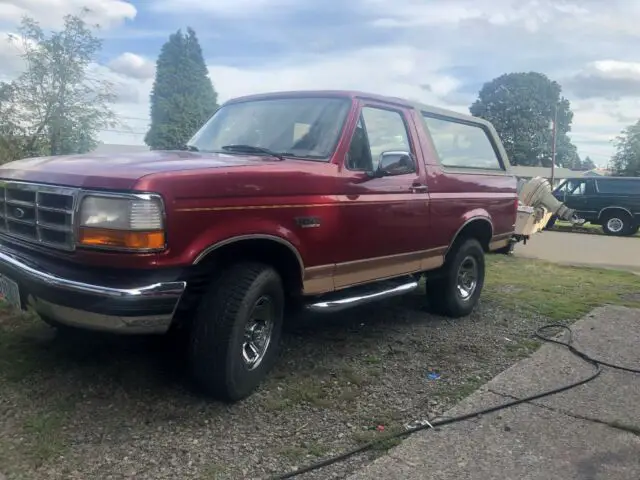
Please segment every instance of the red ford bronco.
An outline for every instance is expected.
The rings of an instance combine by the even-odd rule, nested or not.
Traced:
[[[435,312],[453,317],[469,315],[480,297],[485,273],[484,253],[509,248],[518,206],[515,177],[508,173],[508,158],[492,125],[480,119],[399,99],[353,92],[318,91],[255,95],[229,101],[196,133],[184,151],[158,151],[126,155],[83,155],[25,159],[0,166],[0,294],[16,307],[32,306],[45,322],[57,327],[76,327],[126,334],[165,333],[179,327],[188,332],[191,375],[207,392],[231,401],[246,397],[258,386],[275,361],[285,310],[298,308],[328,313],[416,290],[420,277],[426,274],[428,303]]]

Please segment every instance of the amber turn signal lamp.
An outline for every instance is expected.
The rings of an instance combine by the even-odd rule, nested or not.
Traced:
[[[96,228],[82,227],[79,231],[79,238],[78,240],[81,245],[95,247],[103,247],[119,249],[144,250],[162,250],[165,246],[165,236],[163,231],[132,231]]]

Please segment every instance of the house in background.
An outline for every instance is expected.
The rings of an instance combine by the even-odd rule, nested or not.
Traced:
[[[528,181],[533,178],[538,177],[546,178],[547,180],[551,181],[551,168],[549,167],[510,166],[510,172],[518,178],[519,185]],[[567,168],[559,167],[555,167],[554,172],[554,183],[553,187],[557,186],[562,180],[569,178],[574,178],[583,176],[585,172],[572,170]]]
[[[144,145],[130,145],[108,144],[99,144],[94,150],[88,153],[101,154],[118,154],[133,153],[146,152],[150,150],[148,146]]]
[[[611,175],[611,171],[605,168],[594,168],[596,169],[589,170],[585,172],[584,171],[584,176],[591,176],[589,177],[596,176],[607,176]]]

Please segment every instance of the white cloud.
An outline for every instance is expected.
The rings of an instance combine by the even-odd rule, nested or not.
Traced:
[[[213,14],[219,17],[244,17],[256,15],[257,13],[272,12],[300,3],[295,0],[219,0],[215,1],[205,0],[156,0],[153,4],[151,8],[159,12],[183,13],[187,11],[193,12]]]
[[[580,100],[572,102],[574,118],[571,136],[580,149],[581,156],[589,155],[599,165],[606,166],[614,150],[612,141],[620,134],[621,130],[640,119],[640,96],[639,98],[610,101],[598,99]]]
[[[257,68],[244,68],[210,64],[209,73],[222,102],[234,97],[260,92],[307,89],[333,89],[358,90],[406,98],[467,113],[473,97],[466,103],[451,104],[447,99],[459,85],[457,78],[437,72],[450,62],[446,56],[407,46],[396,46],[383,48],[364,49],[354,52],[309,58],[305,63],[296,61]],[[597,164],[606,165],[614,148],[610,141],[629,123],[627,119],[636,117],[640,108],[640,98],[633,101],[609,101],[601,99],[572,100],[572,106],[575,114],[571,136],[578,146],[581,156],[589,155]],[[103,135],[103,140],[115,143],[141,143],[147,127],[142,119],[147,119],[149,108],[148,101],[152,81],[139,82],[123,75],[115,75],[111,81],[117,80],[125,91],[137,91],[140,103],[126,102],[115,106],[116,110],[136,134],[117,132],[108,132]]]
[[[445,60],[439,55],[409,47],[398,46],[382,48],[369,48],[340,55],[331,55],[309,58],[304,62],[295,61],[288,64],[253,69],[214,65],[209,66],[210,76],[219,94],[220,103],[238,96],[271,91],[310,89],[331,89],[360,90],[444,105],[439,99],[459,86],[458,81],[452,77],[435,73]],[[137,82],[122,75],[115,75],[113,71],[109,80],[127,90],[136,89],[141,100],[139,104],[128,102],[123,105],[116,105],[116,111],[124,117],[147,118],[149,109],[148,99],[153,81]],[[107,132],[102,139],[120,139],[115,143],[131,142],[136,136]],[[142,142],[143,135],[138,135],[138,143]],[[139,121],[134,129],[141,129]],[[380,64],[388,68],[379,69]],[[420,87],[428,84],[430,88]]]
[[[99,24],[105,28],[117,25],[125,20],[134,18],[136,14],[136,7],[131,3],[124,0],[0,0],[0,19],[7,22],[18,23],[25,15],[33,18],[46,27],[59,27],[62,23],[63,16],[69,14],[77,14],[84,8],[91,10],[86,18],[90,24]]]
[[[30,40],[25,40],[13,32],[0,32],[0,80],[10,81],[25,68],[25,63],[22,56],[26,51],[25,47],[30,46],[32,47],[36,45]]]
[[[146,79],[153,78],[155,71],[155,65],[153,61],[139,55],[130,52],[126,52],[107,63],[108,67],[114,72],[130,77],[138,79]]]
[[[640,81],[640,62],[629,62],[613,60],[601,60],[590,63],[589,67],[594,70],[606,76],[613,78],[627,78]]]
[[[103,143],[141,145],[149,125],[149,95],[151,91],[153,80],[141,81],[117,74],[105,68],[101,72],[103,78],[111,83],[114,87],[115,92],[119,97],[117,103],[111,107],[118,117],[118,125],[101,133],[99,138]]]
[[[434,73],[446,63],[440,54],[407,46],[393,46],[395,47],[369,48],[347,53],[313,57],[283,65],[275,65],[258,69],[249,69],[214,65],[210,67],[210,75],[222,100],[242,95],[273,90],[328,89],[360,90],[424,101],[435,102],[439,97],[449,93],[459,86],[459,82],[451,76]],[[420,87],[429,84],[430,89]]]
[[[613,151],[609,140],[640,116],[640,65],[637,60],[640,47],[640,30],[636,27],[640,12],[640,0],[452,0],[429,1],[421,0],[353,0],[348,6],[362,15],[352,27],[354,38],[366,27],[376,26],[381,38],[393,38],[393,44],[378,48],[349,49],[346,41],[333,33],[323,38],[308,38],[321,51],[331,43],[345,42],[345,48],[332,54],[295,56],[287,54],[256,66],[234,66],[210,63],[209,70],[221,102],[239,95],[278,90],[321,89],[354,89],[409,98],[465,112],[476,95],[456,91],[464,78],[455,72],[471,69],[481,82],[509,71],[540,71],[559,81],[575,112],[572,136],[582,156],[590,155],[597,163],[605,164]],[[115,108],[134,133],[105,132],[102,137],[116,143],[141,143],[147,127],[148,103],[154,67],[151,60],[131,51],[117,55],[105,65],[104,73],[116,86],[121,98]],[[311,9],[310,3],[291,0],[156,0],[145,7],[171,19],[180,16],[180,24],[188,24],[191,18],[236,18],[251,16],[263,19],[265,34],[273,36],[271,17],[283,15],[298,8]],[[135,6],[123,0],[47,0],[22,0],[0,1],[0,18],[14,22],[25,11],[50,24],[56,23],[49,13],[55,11],[57,18],[84,4],[94,9],[101,24],[112,25],[135,16]],[[19,67],[13,54],[0,42],[0,76]],[[292,29],[278,28],[276,37],[284,45],[291,30],[298,31],[305,25],[292,24]],[[325,8],[316,2],[314,7],[325,16],[336,5],[331,1]],[[130,29],[117,30],[118,35],[125,35]],[[163,29],[160,22],[152,28]]]
[[[492,25],[500,26],[508,24],[521,23],[528,31],[536,31],[541,25],[551,21],[554,14],[563,13],[569,13],[573,15],[583,15],[587,10],[571,5],[559,4],[543,0],[494,0],[490,2],[471,0],[448,0],[444,2],[426,2],[422,0],[400,0],[392,3],[386,0],[362,0],[367,7],[381,15],[380,19],[373,22],[374,25],[384,27],[408,27],[453,25],[472,20],[483,20]]]

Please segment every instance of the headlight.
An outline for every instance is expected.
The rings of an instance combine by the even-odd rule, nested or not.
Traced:
[[[79,230],[78,241],[80,245],[142,251],[162,250],[165,246],[165,240],[163,210],[162,199],[158,196],[145,194],[125,196],[102,196],[98,194],[91,194],[83,197],[79,212]]]

